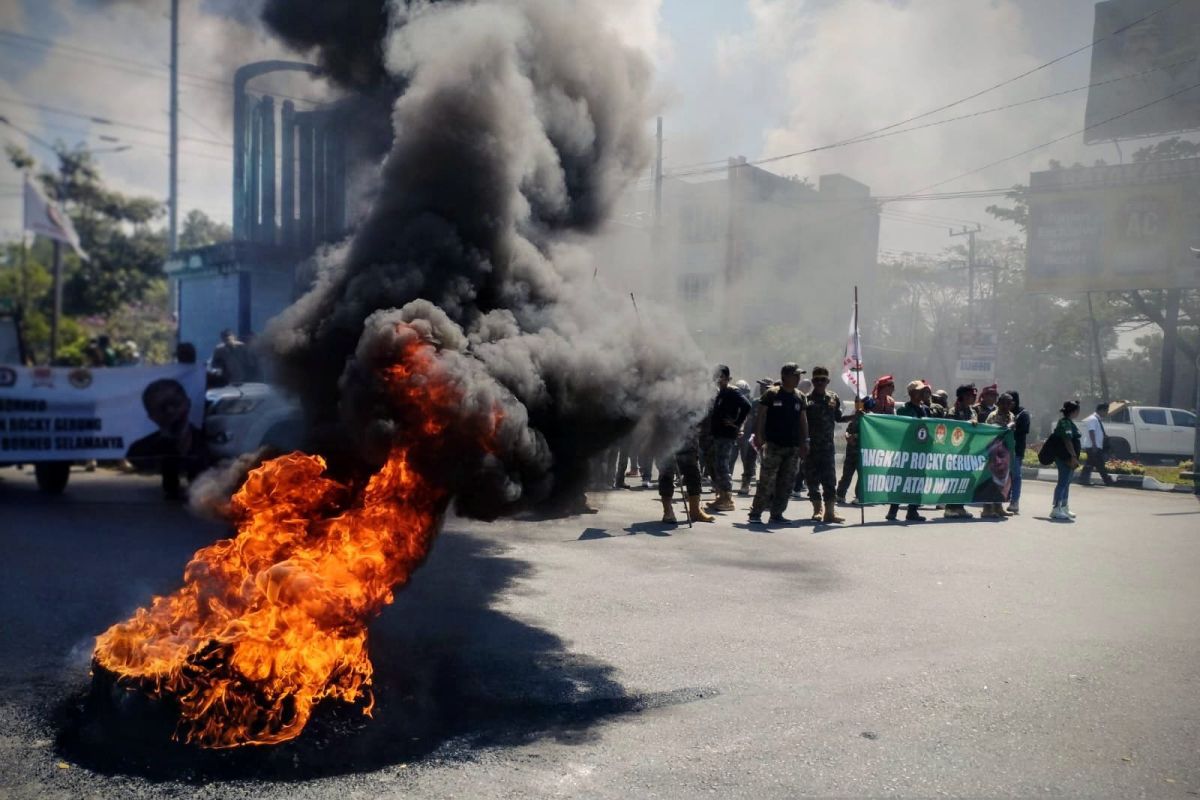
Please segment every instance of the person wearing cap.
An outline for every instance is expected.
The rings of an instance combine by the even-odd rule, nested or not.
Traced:
[[[925,381],[918,379],[908,382],[906,389],[909,399],[896,409],[896,415],[915,418],[925,418],[930,416],[929,408],[922,400],[931,389]],[[919,504],[908,504],[906,514],[906,521],[924,522],[926,518],[919,514]],[[899,504],[891,504],[885,518],[889,521],[895,521],[899,510]]]
[[[829,371],[826,367],[818,366],[813,369],[811,378],[813,385],[805,411],[807,418],[810,441],[809,451],[804,460],[805,477],[808,488],[809,499],[813,507],[812,519],[828,523],[840,523],[845,521],[836,512],[836,479],[834,437],[836,424],[845,420],[840,399],[836,393],[828,391]]]
[[[761,470],[759,482],[749,515],[749,523],[761,523],[761,513],[769,508],[771,523],[784,524],[790,522],[784,516],[800,459],[807,453],[809,434],[805,411],[806,399],[796,390],[803,372],[797,364],[790,362],[782,365],[780,383],[766,390],[760,399],[754,439],[761,456]]]
[[[978,422],[976,403],[978,393],[974,384],[965,384],[956,388],[956,398],[954,404],[947,410],[946,418],[974,423]],[[974,515],[961,504],[947,504],[944,513],[945,518],[971,519]]]
[[[763,378],[756,381],[756,392],[751,412],[747,417],[744,423],[740,449],[742,464],[741,484],[738,492],[739,496],[750,496],[750,484],[754,479],[756,473],[758,458],[754,437],[760,408],[759,401],[763,393],[776,383],[770,379]]]
[[[992,413],[996,410],[998,397],[999,393],[997,384],[991,384],[980,390],[978,403],[973,406],[976,422],[985,423],[988,417]]]
[[[709,510],[731,511],[736,508],[732,498],[732,460],[736,453],[738,435],[752,405],[738,390],[730,386],[730,368],[725,365],[718,365],[715,374],[718,391],[709,415],[709,429],[712,445],[713,478],[717,495],[714,501],[709,504]]]

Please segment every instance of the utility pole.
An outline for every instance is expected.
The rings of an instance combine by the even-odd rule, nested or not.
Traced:
[[[950,237],[968,236],[968,327],[974,327],[974,288],[975,252],[975,237],[983,228],[978,223],[974,229],[970,229],[964,226],[961,231],[949,230]]]
[[[179,0],[171,0],[170,17],[170,41],[169,120],[169,226],[168,255],[176,251],[178,240],[178,144],[179,140],[178,129],[179,106],[178,101],[178,60]]]
[[[655,235],[657,235],[661,224],[663,173],[662,155],[663,151],[663,121],[661,115],[657,119],[656,146],[656,156],[654,170],[654,212],[653,219]]]
[[[1101,389],[1101,402],[1109,402],[1110,398],[1107,379],[1104,364],[1104,356],[1100,349],[1098,326],[1093,307],[1092,292],[1087,292],[1087,299],[1091,331],[1092,347],[1098,367]]]
[[[1162,365],[1161,369],[1159,395],[1159,405],[1168,407],[1173,405],[1176,352],[1178,337],[1178,323],[1180,308],[1180,289],[1167,289],[1164,294]]]
[[[62,312],[62,243],[55,237],[52,241],[52,299],[53,297],[49,350],[49,365],[55,364],[59,337],[59,329]],[[59,161],[59,177],[54,200],[61,214],[66,214],[64,203],[68,170],[68,157],[64,152],[57,153]]]

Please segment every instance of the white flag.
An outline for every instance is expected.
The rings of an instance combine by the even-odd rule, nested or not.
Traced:
[[[82,259],[87,260],[88,256],[81,248],[79,238],[69,217],[47,199],[27,174],[24,183],[24,228],[42,236],[69,244]]]
[[[855,398],[863,397],[862,387],[866,384],[863,371],[861,341],[855,323],[855,312],[852,310],[846,347],[843,363],[843,380],[849,388],[855,392]]]

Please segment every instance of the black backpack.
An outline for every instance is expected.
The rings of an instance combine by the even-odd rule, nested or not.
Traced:
[[[1038,460],[1041,465],[1049,465],[1055,462],[1055,460],[1065,456],[1065,450],[1063,440],[1061,435],[1054,433],[1043,444],[1038,453]]]

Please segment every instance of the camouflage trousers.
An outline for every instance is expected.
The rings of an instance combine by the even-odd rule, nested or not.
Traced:
[[[769,507],[771,516],[781,516],[786,509],[799,464],[799,448],[776,445],[768,443],[764,447],[761,455],[759,480],[750,513],[758,516]]]
[[[825,502],[836,503],[836,488],[835,453],[832,448],[811,449],[805,460],[805,477],[808,488],[808,497],[815,507],[821,503],[821,495],[823,489]]]

